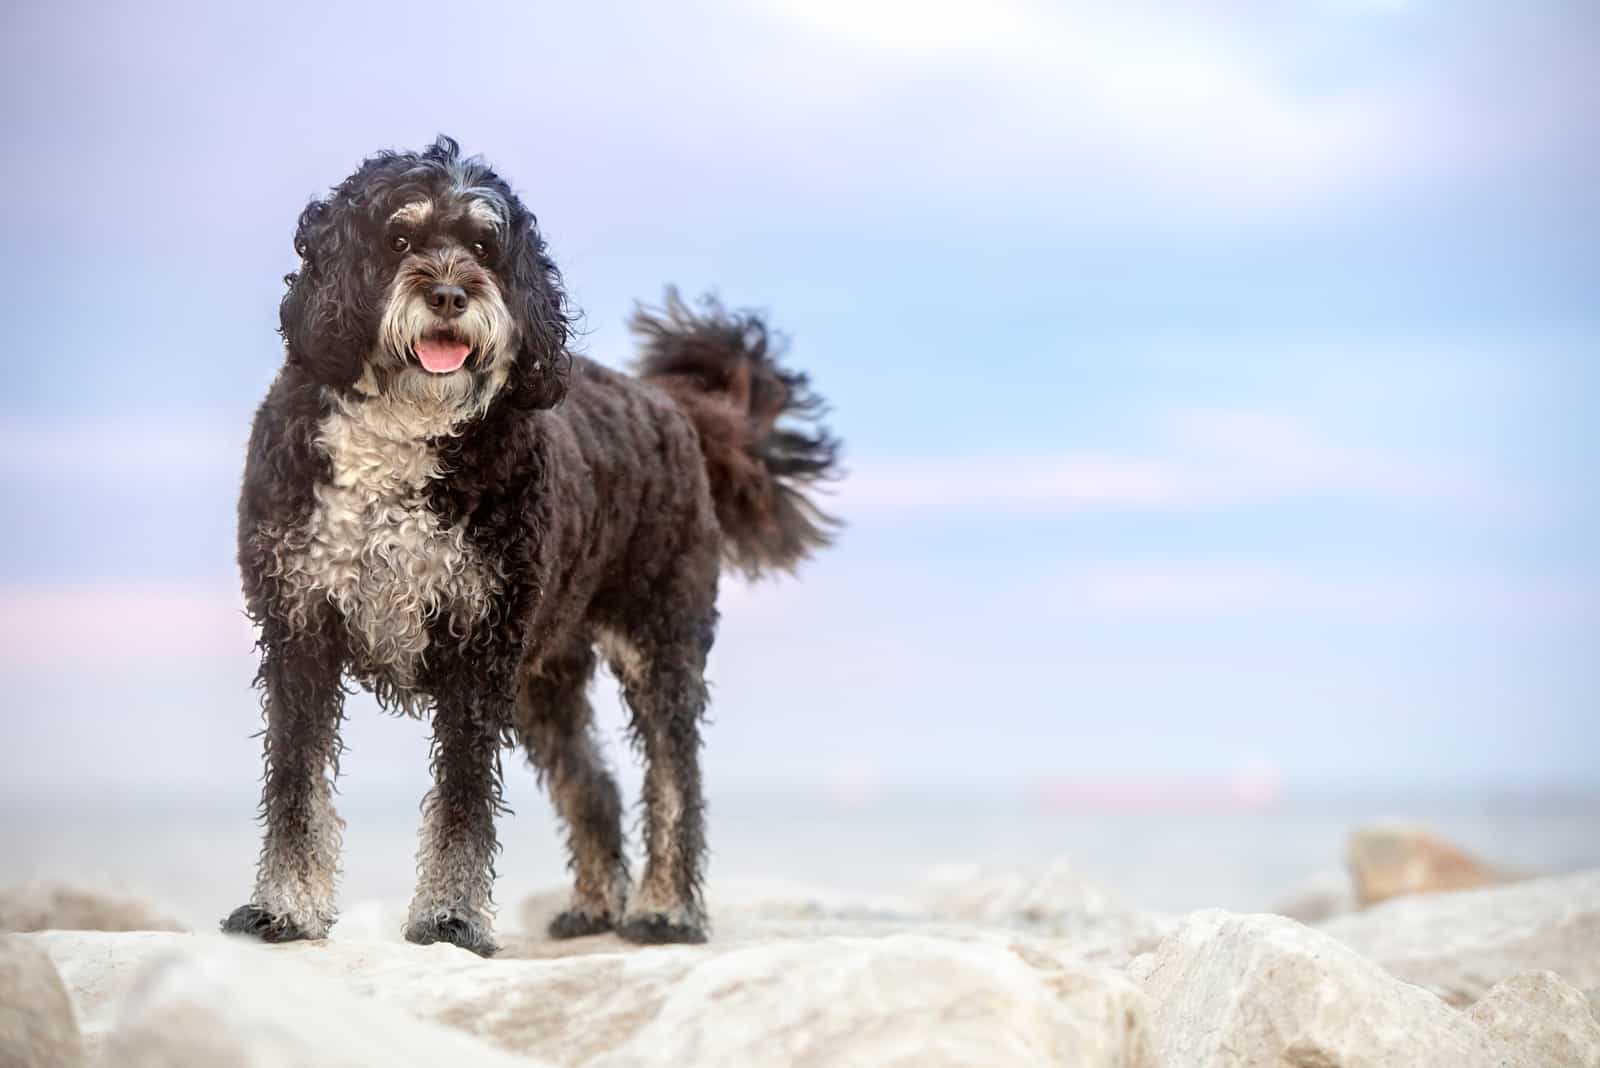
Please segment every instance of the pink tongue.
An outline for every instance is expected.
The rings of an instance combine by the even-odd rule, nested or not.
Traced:
[[[421,340],[416,343],[414,347],[419,360],[427,371],[438,374],[453,372],[462,366],[470,352],[470,347],[462,342],[446,340]]]

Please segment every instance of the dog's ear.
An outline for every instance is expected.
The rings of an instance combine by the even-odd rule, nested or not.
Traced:
[[[512,402],[521,408],[540,409],[555,407],[565,395],[571,360],[567,347],[570,331],[566,300],[559,272],[548,254],[534,217],[519,207],[516,211],[507,270],[509,285],[506,299],[516,323],[518,351],[508,384]]]
[[[365,355],[371,347],[375,329],[366,259],[361,250],[361,235],[355,210],[348,204],[313,201],[299,217],[293,244],[302,261],[300,270],[285,277],[289,288],[280,305],[280,331],[286,343],[288,362],[299,366],[318,383],[343,388],[352,385],[359,377]]]

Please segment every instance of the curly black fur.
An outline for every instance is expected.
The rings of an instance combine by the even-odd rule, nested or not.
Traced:
[[[333,922],[342,824],[332,806],[346,681],[368,686],[387,707],[432,717],[434,787],[425,801],[417,884],[406,937],[492,953],[492,884],[502,745],[523,746],[566,824],[576,886],[572,904],[550,928],[556,938],[615,928],[638,941],[699,941],[706,935],[701,885],[705,847],[698,751],[721,557],[746,569],[787,568],[827,541],[833,523],[809,502],[802,488],[833,471],[838,444],[827,434],[777,426],[786,414],[815,420],[822,408],[803,377],[776,365],[761,320],[711,304],[696,316],[669,290],[665,312],[634,317],[645,344],[639,379],[570,356],[566,297],[533,217],[499,175],[443,137],[421,153],[380,153],[301,215],[294,242],[302,260],[280,308],[287,359],[254,421],[239,506],[239,559],[248,611],[258,627],[265,726],[264,837],[255,893],[222,927],[275,940],[323,937]],[[633,886],[623,857],[620,796],[594,741],[586,691],[600,649],[621,681],[645,760],[645,869]]]
[[[246,905],[236,909],[222,921],[221,928],[224,932],[251,935],[269,943],[275,943],[305,940],[309,935],[285,918],[275,916],[256,906]]]
[[[808,376],[777,364],[781,348],[757,314],[726,311],[713,297],[704,298],[698,315],[670,288],[663,309],[637,308],[629,324],[642,344],[636,373],[665,387],[693,417],[701,437],[727,559],[753,577],[768,569],[791,570],[812,551],[830,545],[837,520],[818,509],[803,488],[835,474],[840,443],[822,426],[811,432],[778,424],[787,415],[815,424],[826,412],[826,403],[810,389]]]
[[[518,408],[549,408],[560,402],[571,359],[567,349],[569,319],[559,273],[549,257],[535,217],[524,208],[507,183],[478,159],[461,159],[456,141],[443,137],[420,154],[381,152],[367,160],[327,198],[312,201],[299,216],[293,244],[303,268],[284,277],[289,288],[280,305],[280,330],[286,342],[287,362],[304,370],[312,383],[345,389],[355,382],[374,343],[373,331],[395,265],[380,244],[387,209],[438,192],[445,183],[492,191],[511,211],[503,244],[491,248],[490,264],[502,279],[518,323],[522,347],[516,363],[515,387],[507,398]]]

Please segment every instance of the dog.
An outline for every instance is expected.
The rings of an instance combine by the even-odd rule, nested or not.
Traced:
[[[697,311],[669,288],[663,308],[639,308],[630,323],[642,346],[633,377],[571,354],[572,311],[535,219],[501,176],[445,136],[421,152],[381,152],[300,215],[293,242],[300,261],[279,307],[286,359],[253,421],[238,511],[238,556],[247,611],[258,631],[265,767],[260,815],[265,828],[253,894],[221,927],[274,942],[325,937],[335,921],[342,827],[333,802],[346,684],[365,686],[387,710],[430,718],[432,787],[422,805],[417,884],[404,933],[415,944],[450,943],[486,956],[495,952],[492,892],[503,747],[521,747],[548,791],[567,834],[574,894],[548,930],[557,939],[613,930],[633,943],[704,942],[709,926],[701,888],[706,848],[699,748],[719,574],[726,564],[751,576],[788,570],[832,540],[838,524],[813,499],[817,481],[835,476],[840,443],[819,423],[825,408],[804,375],[780,366],[773,336],[757,314],[730,312],[709,296]],[[635,885],[625,858],[620,795],[595,740],[587,686],[602,655],[619,680],[646,771],[642,793],[645,864]]]

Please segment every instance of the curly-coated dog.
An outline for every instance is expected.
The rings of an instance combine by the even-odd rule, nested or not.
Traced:
[[[239,506],[238,551],[248,612],[257,626],[265,723],[264,838],[253,896],[222,927],[273,941],[324,937],[335,920],[342,823],[332,804],[346,681],[367,686],[386,708],[431,717],[433,786],[423,805],[417,886],[404,935],[492,954],[492,889],[502,746],[521,746],[548,789],[567,831],[576,891],[549,931],[561,938],[614,929],[633,942],[703,941],[708,927],[700,889],[706,840],[698,753],[721,562],[751,573],[788,568],[828,541],[833,522],[804,493],[833,472],[838,443],[815,422],[822,408],[803,375],[780,368],[758,317],[727,312],[710,299],[698,313],[669,292],[664,309],[634,315],[643,350],[634,378],[569,355],[569,305],[534,218],[503,179],[444,136],[422,153],[379,153],[300,217],[294,243],[301,260],[279,309],[287,358],[254,420]],[[620,681],[647,769],[643,787],[645,863],[637,885],[629,885],[618,791],[599,754],[586,693],[600,650]]]

